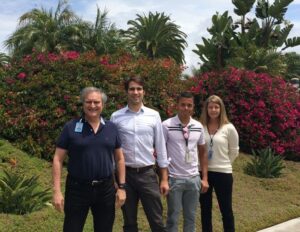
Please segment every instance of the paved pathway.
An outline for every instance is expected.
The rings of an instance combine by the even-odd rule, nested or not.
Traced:
[[[299,218],[293,219],[288,221],[271,227],[258,231],[256,232],[300,232],[300,216]]]

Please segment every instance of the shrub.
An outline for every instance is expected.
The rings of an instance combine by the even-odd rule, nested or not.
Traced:
[[[227,70],[218,72],[208,72],[198,77],[194,78],[195,84],[191,89],[196,95],[196,114],[200,115],[201,108],[203,103],[208,96],[214,94],[219,95],[224,101],[229,118],[236,127],[240,137],[240,145],[243,151],[249,152],[253,149],[262,149],[269,146],[273,149],[276,154],[283,154],[295,159],[300,157],[300,100],[299,95],[293,86],[287,84],[281,77],[272,77],[267,74],[248,71],[232,68]]]
[[[269,148],[265,148],[267,149],[258,150],[257,153],[253,150],[252,152],[254,156],[254,158],[252,158],[251,162],[247,163],[246,167],[245,168],[245,172],[249,175],[250,175],[263,178],[274,178],[279,177],[282,173],[283,168],[284,170],[283,158],[280,156],[275,156],[274,152]]]
[[[4,170],[4,176],[0,178],[0,213],[7,213],[23,215],[24,214],[39,210],[44,207],[47,202],[51,199],[51,195],[49,189],[39,190],[38,180],[38,176],[33,176],[27,179],[24,175],[12,170],[9,172]]]
[[[126,102],[123,84],[124,78],[133,75],[139,75],[145,78],[146,100],[148,106],[159,110],[163,119],[172,113],[170,106],[174,101],[174,95],[184,87],[180,79],[181,69],[173,60],[167,59],[150,60],[144,57],[135,58],[127,54],[108,55],[99,57],[93,52],[81,54],[69,51],[59,55],[50,53],[34,53],[25,57],[21,60],[13,61],[11,66],[5,70],[3,78],[0,78],[0,135],[17,145],[22,149],[35,156],[51,159],[55,146],[55,142],[65,123],[74,117],[80,116],[81,112],[78,96],[81,89],[87,86],[94,86],[103,88],[109,98],[103,113],[104,117],[109,118],[112,112],[123,106]]]

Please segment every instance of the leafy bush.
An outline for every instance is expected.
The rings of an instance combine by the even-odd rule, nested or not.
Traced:
[[[0,213],[6,213],[17,214],[21,215],[35,211],[36,211],[44,207],[47,202],[51,199],[51,195],[49,189],[43,190],[39,190],[38,180],[38,176],[34,176],[27,178],[22,174],[18,173],[15,171],[4,171],[4,176],[0,178]]]
[[[150,107],[158,109],[163,117],[172,114],[170,106],[174,101],[174,95],[185,87],[180,79],[181,67],[172,60],[164,59],[150,60],[144,57],[135,58],[126,54],[120,54],[100,57],[92,52],[81,54],[72,51],[68,51],[59,55],[50,53],[34,53],[25,57],[21,60],[12,61],[12,65],[6,68],[3,76],[0,80],[0,135],[14,143],[20,148],[35,156],[51,159],[55,146],[55,142],[65,123],[74,117],[80,116],[81,112],[78,96],[81,89],[87,86],[102,87],[109,97],[104,113],[104,117],[109,117],[112,112],[123,106],[127,102],[123,86],[124,79],[131,75],[139,75],[145,78],[146,86],[146,104]]]
[[[296,159],[300,159],[300,97],[295,88],[288,84],[280,77],[273,77],[267,74],[248,71],[232,68],[227,70],[218,72],[208,72],[194,79],[195,83],[191,90],[196,94],[196,114],[200,116],[200,111],[205,100],[209,95],[215,94],[220,96],[224,101],[229,118],[237,128],[240,138],[240,143],[242,150],[249,152],[253,149],[262,149],[266,147],[271,147],[276,154],[283,154],[291,158]]]
[[[247,163],[247,165],[245,168],[246,173],[250,175],[259,177],[264,178],[274,178],[279,177],[282,173],[283,168],[284,170],[283,158],[280,156],[275,156],[275,155],[271,148],[268,148],[257,151],[257,153],[253,150],[252,152],[254,156],[254,158],[252,158],[251,162]]]

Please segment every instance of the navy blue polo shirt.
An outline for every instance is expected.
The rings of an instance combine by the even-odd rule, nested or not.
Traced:
[[[68,172],[72,177],[88,181],[93,180],[97,180],[111,176],[113,172],[113,164],[114,150],[121,147],[121,141],[119,137],[117,128],[111,121],[104,121],[101,117],[101,123],[97,133],[94,133],[92,128],[88,122],[83,119],[81,121],[83,124],[82,131],[76,132],[75,128],[80,119],[74,119],[66,123],[60,136],[57,142],[57,147],[67,150],[69,158],[68,165]]]

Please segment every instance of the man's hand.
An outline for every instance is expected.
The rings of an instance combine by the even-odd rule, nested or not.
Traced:
[[[116,196],[116,204],[115,204],[117,208],[119,208],[123,206],[125,202],[126,198],[126,193],[125,189],[117,189]]]
[[[206,180],[201,180],[201,193],[206,193],[209,187],[208,181]]]
[[[167,180],[162,180],[160,183],[160,193],[164,196],[166,196],[169,192],[169,185]]]
[[[53,194],[53,205],[57,211],[62,212],[63,212],[64,208],[64,198],[61,192],[62,191],[57,191],[56,193],[56,190]]]

